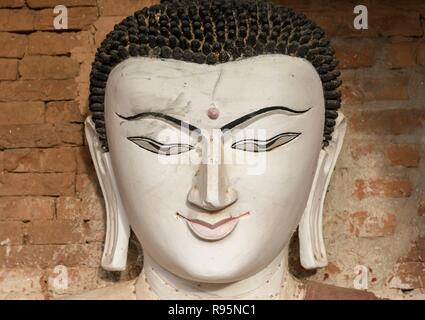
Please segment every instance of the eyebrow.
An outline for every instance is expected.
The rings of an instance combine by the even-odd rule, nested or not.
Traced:
[[[132,121],[150,117],[155,118],[159,118],[173,123],[179,126],[187,128],[191,131],[200,131],[200,129],[192,125],[181,120],[165,114],[157,112],[143,112],[135,115],[130,116],[126,117],[116,113],[117,116],[123,119],[128,121]]]
[[[221,130],[229,130],[253,118],[265,113],[271,112],[276,110],[285,111],[290,113],[296,115],[302,114],[307,112],[312,108],[309,108],[305,110],[295,110],[287,107],[281,106],[273,106],[269,107],[266,107],[253,112],[243,116],[221,127]]]
[[[304,110],[295,110],[287,107],[281,106],[272,106],[270,107],[266,107],[253,112],[243,116],[227,124],[220,128],[222,131],[231,129],[253,118],[265,113],[271,112],[276,110],[285,111],[297,115],[302,114],[308,112],[311,108]],[[173,123],[179,126],[187,128],[191,131],[201,131],[200,129],[192,125],[181,120],[165,114],[157,112],[144,112],[126,117],[116,113],[117,116],[127,121],[133,121],[141,119],[150,117],[155,118],[159,118]]]

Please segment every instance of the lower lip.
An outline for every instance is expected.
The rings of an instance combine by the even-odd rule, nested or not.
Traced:
[[[230,234],[235,228],[239,220],[234,219],[217,227],[213,229],[207,227],[198,223],[187,221],[190,228],[197,236],[205,240],[216,241],[224,238]]]

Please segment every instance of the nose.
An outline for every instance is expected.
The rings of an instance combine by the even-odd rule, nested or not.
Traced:
[[[218,211],[229,206],[237,201],[238,196],[236,190],[230,186],[228,177],[226,171],[226,166],[223,161],[224,157],[223,152],[224,147],[223,140],[221,135],[215,134],[210,137],[208,142],[205,143],[203,151],[207,153],[203,159],[193,180],[193,184],[188,195],[188,201],[192,204],[205,210],[213,212]]]

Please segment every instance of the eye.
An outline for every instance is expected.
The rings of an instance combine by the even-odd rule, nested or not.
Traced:
[[[288,143],[298,137],[302,133],[283,133],[267,140],[248,139],[239,141],[232,144],[231,147],[234,149],[251,152],[265,152],[270,151],[273,149],[281,146]]]
[[[178,143],[174,144],[165,144],[161,143],[149,138],[145,137],[128,137],[128,140],[132,142],[138,146],[148,151],[158,154],[167,156],[180,154],[191,150],[195,147],[187,144],[182,144]]]

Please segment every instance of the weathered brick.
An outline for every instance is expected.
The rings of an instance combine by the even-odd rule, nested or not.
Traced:
[[[0,246],[13,245],[21,245],[23,242],[23,233],[22,222],[16,221],[0,221]]]
[[[416,59],[417,43],[413,42],[400,42],[398,43],[392,43],[385,46],[384,51],[384,61],[387,66],[394,69],[399,68],[411,67],[416,65]]]
[[[415,240],[406,256],[400,258],[398,262],[425,262],[425,237],[420,237]]]
[[[126,16],[111,17],[107,17],[101,16],[94,24],[95,30],[96,28],[95,39],[95,46],[98,47],[105,38],[107,34],[114,30],[114,26],[118,23],[122,21]]]
[[[390,145],[386,147],[386,154],[392,165],[401,166],[410,168],[411,167],[418,167],[421,156],[420,155],[420,146],[412,144],[404,144],[402,145]]]
[[[74,32],[59,33],[49,32],[37,32],[33,33],[28,36],[28,53],[31,55],[63,55],[71,53],[75,48],[82,47],[88,47],[90,43],[90,34],[86,31],[76,33]]]
[[[62,56],[61,57],[41,56],[26,56],[20,61],[19,66],[19,72],[22,79],[72,79],[78,74],[79,70],[79,64],[71,58]]]
[[[73,195],[75,191],[75,175],[71,173],[4,173],[0,188],[0,196],[16,196],[20,195],[31,196],[50,196]]]
[[[13,149],[4,151],[4,170],[11,172],[56,172],[74,172],[76,169],[76,163],[73,148],[55,148],[53,149]]]
[[[113,0],[100,0],[99,3],[100,14],[103,16],[126,16],[130,15],[134,12],[141,9],[158,3],[158,0],[122,0],[118,2]]]
[[[404,198],[409,197],[412,193],[412,186],[410,181],[402,179],[372,179],[368,180],[360,179],[355,180],[355,189],[354,194],[357,199],[361,200],[367,197],[397,198]]]
[[[77,83],[72,79],[70,80],[45,80],[41,81],[37,80],[24,80],[0,82],[0,101],[17,101],[40,100],[44,101],[61,100],[71,100],[77,98]]]
[[[336,52],[336,56],[340,63],[338,67],[341,69],[351,69],[371,67],[374,63],[377,46],[373,41],[369,41],[363,40],[361,41],[352,39],[348,41],[347,40],[334,42],[332,44]]]
[[[395,267],[394,274],[390,278],[388,282],[390,288],[392,288],[408,290],[425,288],[425,262],[404,262],[398,263]]]
[[[29,295],[34,294],[41,293],[42,289],[41,282],[43,275],[43,269],[23,268],[18,269],[0,269],[0,293],[7,293],[9,299],[11,296],[11,294],[17,294],[17,297],[21,296],[25,298]]]
[[[78,122],[84,122],[84,117],[80,112],[78,103],[75,101],[58,101],[56,102],[50,102],[47,104],[46,117],[46,122],[51,123],[57,123]]]
[[[35,245],[11,246],[10,248],[0,247],[0,265],[10,268],[30,267],[38,267],[43,268],[54,267],[58,265],[88,267],[99,267],[102,250],[102,245],[95,243],[88,245],[74,244],[66,245]]]
[[[82,201],[80,198],[76,197],[60,197],[56,199],[56,210],[57,218],[60,219],[67,220],[71,220],[84,219],[84,218],[81,214],[82,205]]]
[[[54,198],[48,197],[0,197],[0,220],[43,220],[52,219],[55,213]]]
[[[77,173],[79,174],[92,172],[93,168],[94,169],[90,153],[88,146],[85,146],[81,147],[75,148],[76,157],[77,161]]]
[[[17,60],[7,59],[0,59],[0,80],[16,80],[17,78],[17,70],[18,62]]]
[[[368,134],[385,134],[396,135],[412,133],[419,128],[421,128],[425,119],[425,111],[418,109],[399,109],[395,110],[369,111],[363,111],[348,115],[349,119],[348,123],[350,128],[356,132],[360,132]]]
[[[425,66],[425,42],[423,42],[418,46],[417,53],[417,63],[420,65]]]
[[[59,1],[55,0],[26,0],[28,7],[36,9],[45,8],[53,8],[57,6]],[[60,0],[60,4],[67,7],[72,7],[91,6],[95,6],[97,5],[96,0]]]
[[[30,125],[0,126],[0,148],[21,148],[44,147],[44,148],[57,146],[63,144],[82,145],[83,141],[83,132],[82,125],[76,124],[63,124],[59,126],[48,124],[42,124],[40,125]]]
[[[34,12],[30,10],[22,9],[13,10],[5,9],[0,9],[0,31],[34,31]]]
[[[419,12],[402,10],[387,10],[381,7],[369,7],[369,22],[368,29],[356,30],[353,25],[353,21],[355,17],[353,13],[353,5],[349,4],[345,10],[324,10],[316,11],[306,10],[305,14],[323,28],[327,35],[331,37],[341,36],[348,37],[365,37],[388,36],[423,36],[423,31],[421,25]]]
[[[0,8],[20,8],[24,6],[25,4],[25,0],[2,0],[2,1],[0,4]]]
[[[360,211],[350,214],[348,221],[348,225],[349,233],[354,235],[358,237],[382,237],[394,234],[396,226],[396,217],[394,214],[383,212],[376,212]]]
[[[362,144],[355,143],[350,146],[350,147],[352,158],[356,161],[373,153],[374,152],[376,152],[377,148],[376,144],[370,143],[360,143]]]
[[[16,34],[4,32],[0,32],[0,57],[11,58],[22,58],[27,50],[28,39],[26,35]]]
[[[82,221],[74,220],[48,220],[44,221],[35,221],[30,223],[27,228],[28,239],[30,244],[62,244],[83,243],[85,240],[84,227]]]
[[[68,30],[80,30],[85,29],[93,24],[97,19],[98,15],[98,11],[97,7],[72,7],[68,9]],[[34,28],[40,31],[55,30],[53,23],[56,16],[52,9],[43,9],[36,12],[34,19]]]
[[[9,125],[32,124],[40,124],[44,122],[45,107],[43,102],[36,102],[31,101],[27,102],[0,102],[0,125]]]
[[[354,79],[349,79],[349,81],[344,81],[341,90],[345,104],[360,104],[364,102],[371,101],[394,100],[405,100],[409,99],[408,84],[408,78],[404,76],[394,75],[392,76],[371,78],[365,77]]]

